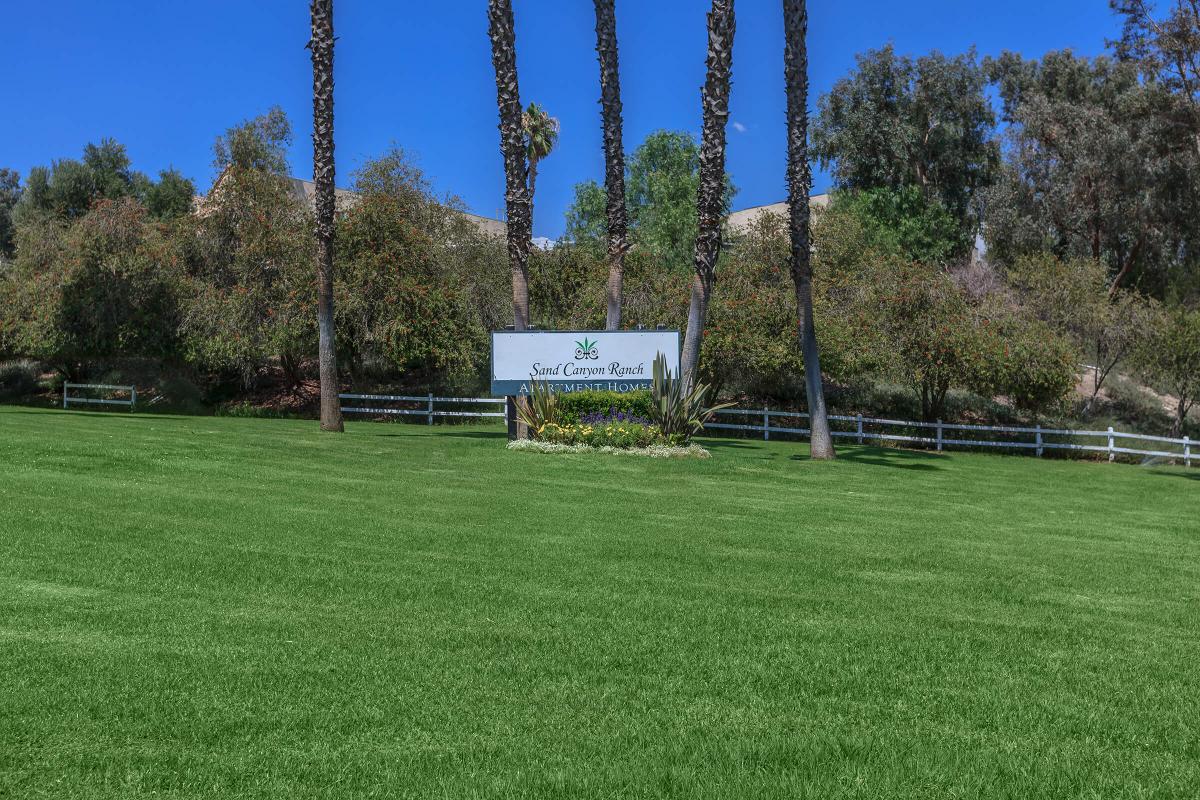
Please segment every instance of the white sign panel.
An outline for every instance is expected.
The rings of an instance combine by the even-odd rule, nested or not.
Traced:
[[[653,363],[659,352],[666,356],[669,371],[675,375],[679,374],[680,336],[677,330],[636,331],[586,331],[574,332],[552,331],[497,331],[492,333],[492,367],[491,390],[494,396],[528,395],[532,380],[545,381],[555,392],[568,392],[589,389],[602,389],[623,392],[649,387],[652,383]]]

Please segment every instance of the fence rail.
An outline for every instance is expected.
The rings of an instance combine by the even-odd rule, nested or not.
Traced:
[[[1114,461],[1117,455],[1127,455],[1179,459],[1190,468],[1194,455],[1191,448],[1197,443],[1188,437],[1174,438],[1122,432],[1110,427],[1103,431],[1046,428],[1038,425],[1032,427],[972,425],[887,419],[861,416],[830,415],[831,424],[841,423],[844,427],[853,422],[854,430],[832,430],[831,435],[836,438],[853,439],[859,444],[875,441],[884,442],[890,441],[934,446],[939,452],[947,447],[1006,448],[1017,450],[1033,450],[1039,458],[1048,450],[1106,453],[1109,461]],[[810,429],[771,424],[772,418],[807,420],[809,415],[802,412],[763,409],[726,409],[717,413],[729,416],[749,416],[756,419],[757,424],[742,424],[723,422],[709,423],[705,428],[760,433],[766,441],[774,433],[808,436]],[[997,440],[990,438],[950,438],[945,435],[947,431],[984,433],[1031,437],[1029,441],[1017,439]],[[1176,447],[1152,450],[1118,445],[1123,440],[1149,442]],[[932,432],[932,436],[907,433],[887,433],[887,427]],[[1081,443],[1091,438],[1101,438],[1104,444]],[[1074,438],[1081,441],[1053,441],[1062,437]]]
[[[134,409],[137,395],[135,386],[127,385],[92,384],[83,384],[64,382],[63,387],[63,409],[68,408],[68,404],[121,405],[128,406],[130,411]],[[70,389],[89,390],[103,390],[113,392],[122,392],[128,394],[128,399],[101,398],[77,396],[71,396]]]
[[[836,429],[831,431],[832,437],[854,440],[857,444],[893,442],[930,446],[940,451],[948,447],[967,448],[998,448],[1032,452],[1039,457],[1052,450],[1107,454],[1109,461],[1114,461],[1119,454],[1176,459],[1190,467],[1193,460],[1200,460],[1200,453],[1193,454],[1194,441],[1187,437],[1173,438],[1117,431],[1112,428],[1102,431],[1016,426],[987,426],[868,417],[830,415],[829,420]],[[458,404],[504,406],[504,398],[461,398],[436,396],[430,393],[422,396],[340,394],[342,400],[366,401],[372,405],[342,406],[343,413],[426,417],[427,424],[432,425],[435,417],[484,418],[505,418],[505,411],[447,410],[438,406]],[[805,436],[810,434],[809,428],[777,424],[772,420],[807,420],[809,415],[803,412],[766,409],[729,408],[716,412],[724,418],[743,418],[746,422],[711,422],[705,429],[761,434],[766,441],[774,434]],[[1125,441],[1153,443],[1175,448],[1143,449],[1117,444]],[[1002,439],[961,437],[972,433],[1005,435],[1018,438]],[[398,408],[386,405],[397,403],[422,404],[421,408]],[[1100,438],[1102,444],[1088,444],[1086,440]],[[1065,437],[1076,441],[1057,441]]]
[[[342,400],[368,401],[376,406],[342,406],[342,413],[405,416],[425,416],[428,425],[432,425],[435,417],[481,418],[505,418],[505,412],[463,411],[455,411],[435,408],[435,404],[479,404],[504,406],[505,402],[504,398],[467,398],[439,397],[431,393],[423,396],[344,394],[338,396]],[[423,403],[425,408],[398,408],[378,405],[382,403]]]

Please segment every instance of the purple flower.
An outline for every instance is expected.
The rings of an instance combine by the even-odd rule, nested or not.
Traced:
[[[619,411],[611,407],[607,413],[599,412],[592,412],[582,417],[581,422],[591,425],[602,425],[616,423],[628,424],[651,425],[650,420],[624,411]]]

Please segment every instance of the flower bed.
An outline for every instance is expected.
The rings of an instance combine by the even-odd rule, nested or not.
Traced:
[[[650,416],[653,406],[651,394],[647,389],[624,393],[596,390],[588,390],[575,392],[557,394],[558,421],[566,423],[577,423],[586,421],[587,417],[613,415],[620,413],[646,418]]]
[[[704,449],[690,444],[690,440],[722,406],[708,407],[704,404],[710,388],[700,383],[685,393],[681,381],[669,374],[666,357],[660,352],[654,361],[652,390],[619,394],[612,392],[585,392],[556,394],[549,383],[534,380],[528,398],[517,406],[517,413],[530,432],[531,440],[511,443],[509,448],[542,452],[625,452],[656,457],[710,457]]]
[[[683,436],[666,436],[659,427],[647,421],[622,414],[617,417],[600,417],[591,422],[583,422],[576,424],[547,423],[536,430],[536,439],[553,444],[584,445],[591,447],[642,448],[653,445],[680,446],[686,444]]]

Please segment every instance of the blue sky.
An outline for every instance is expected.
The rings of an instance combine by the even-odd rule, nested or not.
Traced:
[[[288,112],[297,134],[291,157],[293,175],[311,175],[311,66],[307,55],[308,19],[305,0],[210,0],[198,3],[128,0],[109,3],[4,0],[0,100],[7,119],[0,127],[0,164],[26,173],[31,166],[81,154],[83,144],[109,135],[126,144],[136,168],[152,173],[173,164],[206,189],[212,178],[211,141],[228,126],[278,103]],[[336,0],[336,135],[339,185],[346,185],[355,166],[396,142],[411,153],[441,193],[454,193],[476,212],[495,217],[503,206],[503,180],[484,0],[397,3],[392,0]],[[853,65],[854,54],[892,41],[900,52],[961,52],[974,44],[983,55],[1011,48],[1030,56],[1066,46],[1087,54],[1100,53],[1119,28],[1105,0],[1012,0],[986,3],[963,0],[810,0],[811,104]],[[557,238],[576,182],[603,176],[592,4],[586,0],[514,0],[522,99],[541,103],[563,123],[560,147],[540,168],[534,234]],[[658,128],[699,131],[707,3],[702,0],[616,0],[627,149]],[[739,188],[736,208],[779,201],[784,195],[784,127],[780,0],[739,0],[727,166]],[[826,189],[828,177],[817,173],[814,188]]]

